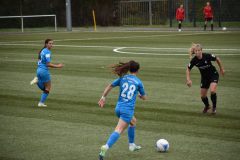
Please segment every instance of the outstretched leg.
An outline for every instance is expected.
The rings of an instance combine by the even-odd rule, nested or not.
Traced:
[[[108,149],[110,148],[116,143],[119,138],[121,133],[127,128],[128,124],[129,123],[127,123],[121,119],[120,118],[114,132],[111,134],[106,144],[101,147],[101,150],[99,154],[99,160],[103,160]]]

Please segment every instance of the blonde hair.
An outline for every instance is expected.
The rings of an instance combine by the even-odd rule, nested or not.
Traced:
[[[195,55],[194,51],[197,47],[198,48],[202,49],[202,45],[200,44],[192,43],[191,47],[189,49],[189,56],[190,60],[193,56],[194,53]]]

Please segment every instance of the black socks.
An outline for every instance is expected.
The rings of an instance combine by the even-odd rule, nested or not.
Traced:
[[[205,107],[209,107],[209,102],[207,97],[201,97],[202,100],[205,106]]]
[[[205,23],[204,26],[204,32],[206,29],[207,25]],[[211,31],[213,31],[213,24],[211,24]]]
[[[178,26],[179,29],[181,29],[181,23],[179,23]]]
[[[216,93],[211,93],[211,98],[213,106],[213,108],[216,108],[217,101],[217,97]]]
[[[211,93],[211,99],[213,108],[216,108],[217,100],[217,94],[215,93]],[[205,107],[208,107],[209,105],[208,97],[201,97],[203,104],[204,102]]]

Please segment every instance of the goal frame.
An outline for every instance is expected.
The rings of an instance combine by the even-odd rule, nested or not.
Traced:
[[[54,21],[55,27],[54,25],[55,29],[55,32],[57,32],[57,22],[56,15],[26,15],[22,16],[0,16],[0,19],[15,18],[20,18],[21,20],[21,31],[24,32],[24,18],[28,18],[43,17],[54,17]]]

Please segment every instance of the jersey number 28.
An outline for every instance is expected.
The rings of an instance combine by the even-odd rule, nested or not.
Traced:
[[[121,94],[122,97],[124,98],[128,98],[129,100],[132,99],[133,96],[136,89],[136,86],[134,85],[130,85],[130,87],[128,83],[124,83],[122,86],[123,90]]]

